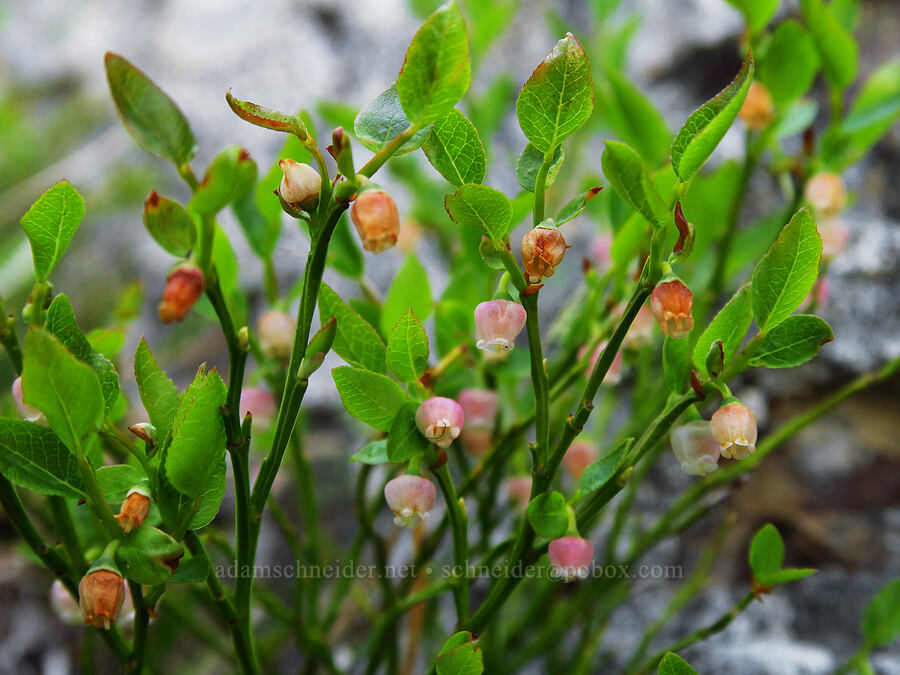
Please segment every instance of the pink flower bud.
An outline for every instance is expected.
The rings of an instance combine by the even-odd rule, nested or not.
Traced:
[[[611,261],[611,250],[613,239],[610,234],[603,234],[594,238],[591,245],[591,256],[594,262],[601,271],[605,271],[609,266]]]
[[[653,328],[656,323],[652,312],[648,305],[644,304],[638,312],[629,329],[623,342],[623,346],[630,349],[637,349],[651,342],[653,337]]]
[[[693,329],[694,321],[691,314],[692,306],[692,293],[684,283],[678,279],[658,283],[650,296],[650,308],[663,334],[676,339],[686,338]]]
[[[837,217],[822,219],[818,224],[818,229],[822,242],[822,259],[827,262],[832,260],[845,250],[850,240],[850,232],[843,220]]]
[[[257,331],[260,347],[267,356],[278,361],[287,361],[290,356],[296,325],[294,319],[286,313],[278,311],[269,311],[262,315],[257,324]]]
[[[498,408],[498,395],[493,391],[481,389],[467,389],[460,392],[458,396],[459,403],[462,407],[468,427],[482,427],[493,428]]]
[[[567,248],[565,238],[559,229],[538,226],[531,230],[523,237],[521,252],[525,275],[529,283],[539,283],[543,277],[553,276],[556,266],[562,262]]]
[[[579,479],[584,470],[598,458],[598,450],[594,445],[586,441],[575,441],[568,449],[563,458],[563,464],[575,480]]]
[[[22,386],[22,378],[17,376],[12,385],[12,395],[16,406],[21,416],[26,420],[31,422],[35,422],[41,419],[42,415],[41,411],[25,403]]]
[[[549,543],[549,559],[552,567],[551,576],[567,582],[577,579],[584,579],[589,576],[594,554],[594,547],[588,540],[578,537],[565,536]]]
[[[709,421],[697,420],[675,428],[671,434],[672,449],[684,472],[689,475],[705,475],[717,469],[720,452],[719,444],[712,435]]]
[[[515,508],[524,511],[530,501],[532,486],[532,479],[530,475],[523,475],[509,478],[505,483],[506,493],[509,500]]]
[[[284,174],[278,190],[279,194],[284,201],[292,205],[298,205],[318,196],[321,188],[322,179],[318,172],[309,165],[297,162],[291,159],[283,159],[279,161],[279,166]]]
[[[465,417],[463,409],[455,400],[444,397],[432,397],[423,402],[418,408],[415,416],[417,428],[428,440],[442,448],[446,448],[459,436],[463,426]]]
[[[485,351],[504,352],[511,350],[514,346],[515,340],[526,323],[526,312],[523,306],[518,303],[506,300],[499,299],[481,303],[475,308],[474,315],[476,330],[479,339],[476,344],[477,348]]]
[[[432,482],[422,477],[410,475],[403,475],[390,481],[385,485],[384,492],[385,498],[390,508],[395,515],[394,522],[397,526],[415,528],[425,519],[433,508],[435,503],[436,491]]]
[[[804,192],[806,200],[814,211],[822,217],[830,217],[836,215],[845,208],[847,201],[847,195],[844,180],[836,173],[821,173],[812,177],[806,184]]]
[[[722,407],[714,413],[710,421],[710,427],[712,435],[720,445],[721,455],[726,458],[743,459],[754,453],[757,436],[757,426],[755,417],[752,411],[741,403],[732,403]]]
[[[387,250],[396,244],[399,234],[399,214],[394,200],[385,192],[379,189],[371,189],[361,192],[351,207],[350,212],[351,218],[357,230],[365,250],[377,253]]]
[[[469,453],[476,457],[479,457],[489,450],[493,441],[493,430],[485,427],[471,427],[467,424],[461,432],[461,439]]]
[[[602,382],[603,385],[612,386],[619,383],[622,378],[622,371],[623,361],[622,352],[618,350]],[[597,346],[594,351],[589,365],[585,371],[585,377],[589,378],[592,374],[598,360],[602,354],[608,343],[604,341]],[[579,352],[579,359],[583,358],[587,348],[585,345]]]
[[[765,128],[774,118],[774,102],[767,88],[761,83],[754,81],[751,85],[739,113],[740,118],[749,129],[759,130]]]
[[[170,323],[182,320],[192,308],[202,295],[205,285],[203,274],[199,268],[192,263],[187,262],[177,265],[167,278],[167,282],[158,309],[160,318],[163,323]]]
[[[250,387],[242,389],[240,400],[240,415],[242,416],[249,412],[252,416],[254,430],[258,426],[261,428],[266,428],[271,425],[277,411],[277,405],[275,400],[271,393],[265,389],[260,387]]]

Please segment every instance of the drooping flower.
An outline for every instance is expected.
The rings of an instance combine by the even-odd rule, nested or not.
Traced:
[[[277,404],[272,394],[267,390],[261,387],[248,387],[242,389],[240,400],[240,415],[248,413],[252,415],[254,429],[258,427],[263,428],[267,428],[272,422],[275,416],[277,409]]]
[[[713,436],[719,444],[722,457],[740,460],[747,457],[755,452],[757,437],[757,425],[755,417],[752,411],[741,403],[737,402],[725,405],[715,412],[710,421],[710,428]]]
[[[492,439],[498,407],[498,398],[495,392],[483,389],[467,389],[460,392],[458,396],[459,403],[463,409],[466,423],[461,433],[461,439],[471,453],[477,456],[485,452],[490,446]]]
[[[539,283],[543,277],[553,276],[556,266],[560,264],[564,258],[567,246],[564,236],[558,228],[539,226],[531,230],[523,237],[521,251],[525,275],[529,283]]]
[[[435,487],[431,481],[422,477],[406,474],[393,479],[386,484],[384,490],[385,498],[394,515],[394,522],[397,526],[415,528],[426,518],[434,506],[436,495]]]
[[[691,314],[693,297],[689,288],[679,279],[674,279],[657,284],[650,297],[650,308],[663,334],[676,339],[686,338],[693,329],[694,321]]]
[[[532,486],[532,479],[530,475],[512,476],[506,481],[505,485],[507,497],[514,507],[524,511],[530,501]]]
[[[296,207],[318,196],[321,188],[322,177],[314,168],[307,164],[297,162],[291,159],[283,159],[279,161],[279,166],[284,174],[278,190],[279,194],[284,201]]]
[[[815,212],[822,217],[831,217],[837,215],[845,208],[847,201],[847,194],[844,182],[839,174],[827,172],[822,172],[809,179],[805,186],[804,193],[806,200]]]
[[[40,410],[29,405],[24,402],[24,396],[22,386],[22,378],[17,376],[12,385],[12,395],[16,406],[21,416],[26,420],[31,422],[35,422],[41,419],[43,415]]]
[[[426,439],[442,448],[448,447],[461,433],[464,423],[465,416],[462,406],[454,400],[446,397],[431,397],[418,406],[415,418],[417,427]]]
[[[766,127],[773,121],[775,112],[773,100],[768,90],[762,83],[755,81],[751,84],[739,113],[740,118],[749,129],[760,130]]]
[[[79,603],[85,625],[89,625],[97,628],[109,629],[117,617],[123,605],[125,597],[125,583],[123,577],[116,571],[102,567],[90,570],[81,580],[79,584]]]
[[[286,361],[290,357],[296,325],[294,319],[283,311],[269,311],[262,315],[257,324],[257,331],[260,348],[268,357],[278,361]]]
[[[571,445],[563,457],[563,464],[576,481],[580,478],[583,471],[595,461],[598,459],[598,449],[592,443],[585,441],[575,441]]]
[[[149,513],[151,503],[149,494],[144,488],[132,488],[127,494],[125,499],[120,508],[120,512],[115,517],[118,522],[120,527],[126,534],[141,526]]]
[[[478,338],[476,345],[481,350],[493,352],[505,352],[512,349],[516,338],[524,327],[526,320],[526,311],[521,304],[506,300],[500,299],[480,303],[475,309],[474,316],[476,331]]]
[[[578,579],[584,579],[589,576],[594,554],[594,547],[588,540],[579,537],[568,536],[550,541],[548,554],[551,565],[551,576],[569,582]]]
[[[720,455],[720,445],[712,435],[710,422],[702,420],[695,420],[674,429],[671,434],[671,442],[673,451],[683,471],[689,475],[705,475],[717,469]]]
[[[167,282],[158,309],[160,318],[163,323],[170,323],[182,320],[200,298],[203,292],[205,283],[202,271],[195,264],[188,262],[184,262],[175,267],[167,278]]]
[[[397,207],[393,199],[385,191],[375,188],[362,191],[352,205],[350,211],[351,218],[357,230],[365,250],[377,253],[383,252],[396,244],[399,234],[400,225]]]

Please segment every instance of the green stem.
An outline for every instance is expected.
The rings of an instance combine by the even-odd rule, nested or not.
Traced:
[[[460,505],[447,464],[445,462],[435,473],[440,488],[444,497],[451,524],[455,567],[453,573],[454,581],[453,592],[457,615],[457,622],[460,626],[467,620],[469,611],[468,574],[468,557],[467,518]]]
[[[77,463],[81,477],[85,487],[87,502],[97,518],[109,539],[114,540],[122,537],[123,533],[102,493],[93,468],[86,456],[83,445],[76,437],[75,444]]]
[[[528,338],[531,368],[531,376],[535,399],[535,420],[536,440],[533,454],[535,467],[541,467],[547,460],[550,441],[549,418],[549,384],[543,356],[538,311],[538,292],[519,296],[526,311],[526,330]]]
[[[74,573],[79,576],[88,568],[65,499],[51,494],[48,499],[55,524],[69,558]]]
[[[320,545],[321,535],[319,527],[319,511],[315,493],[315,481],[310,464],[296,432],[291,439],[290,446],[295,477],[303,522],[303,551],[307,564],[318,565],[320,558]],[[309,591],[307,595],[308,603],[307,621],[313,623],[317,622],[319,585],[315,578],[306,579]]]
[[[132,649],[127,665],[129,675],[139,675],[143,672],[144,666],[149,615],[148,609],[145,604],[141,585],[130,580],[128,582],[134,608],[134,637]]]
[[[5,316],[2,304],[0,304],[0,332],[0,342],[6,350],[12,362],[15,371],[17,375],[21,375],[23,364],[23,358],[22,351],[17,336],[15,318],[13,315]]]
[[[418,131],[418,127],[413,124],[396,137],[386,146],[372,157],[358,172],[358,174],[371,178],[378,169]]]

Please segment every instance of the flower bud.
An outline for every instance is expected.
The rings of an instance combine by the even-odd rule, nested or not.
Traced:
[[[818,224],[818,229],[822,242],[822,259],[827,262],[831,261],[846,249],[850,239],[850,232],[842,219],[836,217],[822,219]]]
[[[648,305],[644,304],[637,313],[624,339],[623,344],[626,348],[633,349],[637,349],[651,342],[653,337],[653,327],[655,323],[654,317]]]
[[[739,113],[739,117],[749,129],[760,130],[769,125],[774,118],[774,102],[768,90],[762,83],[755,81],[751,84]]]
[[[524,512],[530,502],[532,486],[532,479],[530,475],[523,475],[521,476],[515,476],[508,479],[505,484],[508,499],[514,507]]]
[[[723,406],[714,413],[710,421],[710,429],[713,436],[720,446],[721,455],[726,458],[743,459],[754,453],[756,449],[757,431],[757,425],[755,417],[752,411],[741,403],[737,402]]]
[[[483,389],[465,389],[458,394],[459,404],[463,409],[468,426],[493,428],[498,409],[498,397],[495,392]]]
[[[97,628],[109,629],[119,613],[123,605],[125,596],[125,582],[121,575],[116,571],[103,567],[91,569],[81,580],[79,586],[79,603],[85,625],[89,625]]]
[[[459,436],[464,424],[464,412],[462,407],[453,399],[442,397],[432,397],[423,402],[418,408],[415,417],[417,427],[426,439],[442,448],[446,448]]]
[[[121,528],[126,534],[141,526],[149,513],[150,505],[150,499],[144,488],[133,488],[127,493],[125,501],[122,503],[119,514],[115,516]]]
[[[586,441],[575,441],[569,448],[563,458],[563,464],[575,480],[579,480],[584,470],[598,458],[598,450],[594,445]]]
[[[693,329],[694,321],[691,315],[693,295],[685,284],[679,279],[673,279],[657,284],[650,297],[650,308],[663,334],[676,339],[686,338]]]
[[[478,340],[476,344],[477,348],[485,351],[504,352],[511,350],[514,346],[515,340],[526,323],[526,312],[523,306],[518,303],[506,300],[499,299],[481,303],[475,308],[474,318]]]
[[[830,217],[836,215],[845,208],[847,200],[846,188],[842,178],[836,173],[821,173],[814,176],[805,184],[805,196],[806,200],[815,212],[822,217]]]
[[[523,237],[521,252],[526,278],[529,283],[539,283],[542,277],[548,277],[553,276],[556,266],[560,264],[564,257],[567,246],[564,236],[558,228],[538,226],[531,230]]]
[[[612,386],[619,383],[622,378],[622,373],[623,357],[620,349],[616,354],[602,382],[603,385]],[[599,344],[595,349],[591,357],[590,363],[585,372],[585,377],[590,378],[598,360],[608,344],[605,340]],[[588,347],[584,346],[579,352],[579,359],[582,359]]]
[[[697,420],[675,428],[671,434],[672,449],[684,472],[689,475],[699,475],[703,476],[717,469],[720,452],[719,444],[711,433],[710,423],[704,420]]]
[[[257,324],[257,332],[260,346],[262,350],[268,357],[278,361],[287,361],[290,357],[296,326],[294,319],[286,313],[278,311],[269,311],[262,315]]]
[[[258,426],[262,428],[266,428],[271,425],[277,410],[277,405],[275,400],[271,393],[265,389],[260,387],[249,387],[242,389],[240,400],[240,413],[244,414],[248,413],[252,415],[254,427]]]
[[[385,192],[379,189],[369,189],[361,192],[351,206],[350,215],[360,237],[364,249],[375,253],[379,253],[392,247],[396,244],[399,234],[399,214],[394,200]]]
[[[589,576],[594,554],[594,547],[590,542],[580,537],[566,536],[550,542],[548,554],[551,565],[551,577],[560,579],[567,582],[577,579],[584,579]]]
[[[169,275],[158,310],[161,321],[168,324],[183,319],[202,295],[205,285],[203,274],[197,266],[188,262],[179,264]]]
[[[436,491],[432,482],[422,477],[410,475],[403,475],[389,481],[385,486],[384,491],[385,498],[394,515],[394,522],[396,526],[415,528],[425,519],[433,508],[435,503]]]
[[[17,376],[12,385],[12,395],[16,406],[21,416],[27,421],[34,422],[40,420],[43,415],[41,411],[25,403],[22,386],[22,378]]]
[[[320,191],[322,179],[318,172],[309,165],[297,162],[291,159],[283,159],[278,162],[283,174],[283,178],[278,189],[280,197],[286,202],[295,208],[317,197]]]

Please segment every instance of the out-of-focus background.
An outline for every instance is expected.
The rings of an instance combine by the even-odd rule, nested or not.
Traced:
[[[232,114],[224,100],[225,91],[281,110],[316,109],[317,102],[338,101],[360,108],[394,80],[409,40],[420,22],[418,3],[404,0],[191,0],[0,1],[0,294],[9,307],[21,307],[29,293],[31,257],[18,221],[33,200],[51,184],[65,177],[85,196],[87,217],[53,279],[68,294],[84,330],[100,325],[115,308],[124,288],[137,282],[144,291],[142,317],[130,328],[119,371],[129,387],[129,356],[142,333],[179,386],[186,386],[200,361],[227,362],[217,326],[197,315],[174,327],[161,327],[154,312],[172,259],[153,242],[141,224],[142,203],[152,188],[182,199],[188,194],[166,162],[145,155],[121,127],[108,95],[102,54],[114,50],[138,65],[180,105],[198,138],[197,171],[228,144],[244,145],[263,168],[271,164],[283,140],[278,135],[247,125]],[[749,535],[761,522],[775,522],[785,537],[791,565],[821,568],[813,577],[786,587],[740,616],[727,631],[683,653],[700,672],[826,674],[845,660],[860,642],[859,616],[869,597],[900,569],[900,389],[896,380],[860,395],[774,453],[734,496],[741,520],[707,590],[671,629],[672,638],[709,622],[731,606],[749,577],[744,555]],[[812,364],[746,379],[739,395],[757,411],[762,431],[851,378],[900,353],[900,128],[896,125],[870,156],[845,175],[854,200],[844,217],[851,234],[850,245],[829,267],[830,298],[821,310],[837,337]],[[624,0],[615,20],[637,22],[627,70],[676,130],[693,108],[724,85],[737,69],[741,15],[722,0]],[[70,673],[78,629],[62,625],[46,604],[49,580],[22,555],[9,524],[0,517],[0,673]],[[513,115],[512,97],[558,37],[559,27],[579,33],[589,11],[584,1],[514,1],[514,19],[483,58],[473,90],[483,92],[501,75],[510,74],[515,84],[486,182],[516,192],[514,161],[525,142]],[[322,511],[327,514],[349,482],[346,457],[362,443],[354,429],[342,430],[333,383],[322,368],[307,399],[317,415],[310,446],[324,491]],[[900,4],[895,0],[864,0],[857,34],[861,47],[861,77],[900,52]],[[674,589],[666,581],[647,581],[612,621],[607,640],[629,652],[644,626],[659,614]],[[232,236],[254,319],[262,309],[262,270],[227,213],[221,222]],[[274,259],[283,288],[299,279],[306,251],[304,235],[288,221]],[[663,463],[637,507],[652,513],[688,483],[673,461]],[[374,288],[385,290],[402,256],[391,251],[376,259],[367,256],[367,273]],[[668,564],[693,559],[691,535],[654,551],[650,562]],[[900,646],[872,655],[877,673],[900,673]],[[740,154],[742,137],[733,130],[713,157],[716,163]],[[262,561],[287,556],[276,541],[263,540]],[[765,204],[773,186],[761,178],[749,203]],[[447,279],[433,260],[431,283],[437,294]],[[350,514],[336,513],[330,528],[340,537]],[[410,197],[386,176],[402,212]],[[575,240],[588,242],[596,225],[585,219]],[[325,279],[339,290],[354,288],[330,271]],[[426,263],[438,253],[422,241],[420,253]],[[0,382],[7,389],[13,373],[1,363]],[[784,0],[780,15],[796,11],[796,1]],[[547,290],[565,298],[565,282]],[[599,171],[599,151],[587,160]]]

